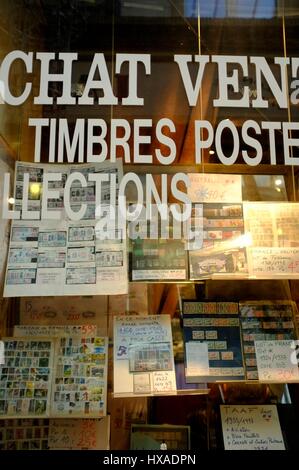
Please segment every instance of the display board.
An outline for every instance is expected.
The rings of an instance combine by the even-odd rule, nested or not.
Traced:
[[[285,446],[281,430],[277,409],[275,405],[220,405],[224,446],[225,450],[285,450]]]
[[[158,239],[160,240],[138,239],[133,242],[132,253],[132,281],[143,280],[185,280],[187,277],[187,254],[184,242],[180,240]]]
[[[137,395],[170,394],[176,393],[176,383],[174,366],[172,337],[170,315],[144,316],[125,316],[115,317],[114,322],[114,397]]]
[[[0,450],[48,450],[49,419],[7,419],[5,420],[0,420]]]
[[[109,450],[110,426],[110,416],[107,416],[101,419],[51,419],[49,427],[49,448],[53,450]]]
[[[56,345],[54,369],[55,378],[52,389],[51,417],[88,417],[93,418],[106,416],[107,386],[108,338],[98,337],[92,337],[68,336],[59,338]]]
[[[244,370],[241,343],[238,304],[233,302],[203,302],[183,300],[183,328],[185,348],[185,374],[187,383],[197,382],[201,383],[206,382],[232,380],[240,380],[244,379]]]
[[[240,316],[244,354],[244,358],[246,367],[246,378],[249,380],[258,380],[258,375],[255,344],[256,341],[263,341],[294,340],[296,337],[294,322],[294,314],[297,310],[294,302],[288,301],[245,301],[240,303]]]
[[[100,337],[93,335],[89,332],[84,336],[79,334],[65,336],[66,330],[73,330],[65,327],[49,327],[47,333],[42,326],[40,330],[53,336],[28,336],[9,338],[4,339],[5,363],[0,369],[0,417],[64,417],[97,418],[106,416],[107,388],[108,338]],[[24,333],[30,333],[32,327],[27,326]]]
[[[69,220],[63,204],[63,194],[67,177],[76,171],[86,178],[89,174],[112,173],[118,183],[122,175],[122,166],[120,161],[115,163],[76,165],[45,165],[17,163],[15,185],[15,209],[22,213],[22,199],[28,195],[23,195],[24,181],[24,174],[29,172],[29,193],[28,210],[32,212],[32,220],[15,220],[12,224],[4,293],[4,297],[66,295],[108,295],[126,293],[128,289],[126,247],[126,240],[119,230],[111,230],[105,239],[101,239],[103,231],[95,217],[96,195],[95,182],[88,182],[85,188],[76,180],[70,188],[70,206],[74,212],[79,212],[82,203],[86,205],[84,217],[76,222]],[[49,183],[49,188],[57,193],[56,198],[47,200],[48,212],[60,210],[60,220],[34,220],[34,211],[39,215],[42,206],[43,178],[45,173],[58,173],[62,176],[61,180]],[[101,202],[107,214],[111,214],[110,201],[110,183],[102,183]],[[112,207],[116,208],[117,200]]]
[[[35,338],[23,337],[25,338],[4,338],[5,356],[5,364],[0,367],[0,417],[37,417],[48,417],[50,410],[50,397],[53,372],[54,342],[48,338],[33,337]]]
[[[242,204],[205,203],[199,207],[194,207],[192,212],[191,227],[196,226],[195,219],[203,215],[203,240],[201,249],[190,249],[189,254],[189,259],[190,279],[194,280],[203,278],[219,276],[224,277],[246,277],[248,273],[247,259],[246,255],[244,233],[244,222],[243,217]]]
[[[291,203],[277,202],[273,203],[261,202],[253,203],[244,203],[244,210],[245,226],[246,232],[250,233],[252,240],[252,245],[247,248],[250,275],[259,278],[299,278],[299,270],[299,207],[299,203]]]

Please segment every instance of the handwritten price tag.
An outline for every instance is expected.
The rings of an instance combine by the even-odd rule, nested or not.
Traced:
[[[168,372],[154,372],[152,377],[153,379],[153,391],[158,393],[159,392],[170,392],[175,390],[175,386],[173,383],[173,374]]]
[[[294,342],[291,340],[275,340],[271,341],[255,341],[255,346],[259,381],[271,381],[287,383],[288,382],[299,382],[299,371],[297,362],[292,361],[293,353],[294,350],[292,346]]]
[[[217,203],[221,203],[242,202],[241,175],[206,174],[190,173],[188,175],[192,184],[188,189],[188,195],[192,202]]]
[[[277,248],[251,248],[250,252],[251,254],[252,274],[258,277],[264,277],[284,275],[294,277],[298,277],[299,273],[299,248]]]

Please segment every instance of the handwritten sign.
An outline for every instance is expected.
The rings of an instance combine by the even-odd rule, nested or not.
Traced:
[[[258,372],[258,377],[260,381],[271,381],[287,383],[288,382],[299,382],[299,372],[297,360],[294,360],[294,341],[290,340],[270,340],[266,341],[254,341]]]
[[[279,278],[285,276],[288,278],[293,277],[298,279],[299,273],[299,248],[289,248],[279,247],[271,248],[253,247],[248,250],[249,254],[249,262],[250,274],[257,277],[263,277],[267,278],[272,277],[277,277]]]
[[[173,390],[173,382],[172,373],[167,372],[157,371],[158,372],[154,372],[152,376],[153,380],[153,391],[157,393],[158,392],[172,392]]]
[[[170,316],[165,314],[159,315],[151,315],[143,317],[134,315],[114,317],[114,378],[113,382],[114,392],[114,397],[120,397],[131,396],[135,394],[153,395],[155,393],[169,393],[169,390],[176,394],[176,385],[173,350],[172,334]]]
[[[227,405],[220,406],[224,444],[225,450],[285,450],[285,447],[278,416],[276,405],[259,405],[255,406],[237,405],[225,406]]]
[[[160,316],[155,316],[139,317],[133,316],[115,317],[115,337],[116,359],[128,359],[129,355],[129,345],[137,343],[156,343],[166,341],[169,337],[167,327],[162,323]]]
[[[50,449],[68,449],[78,450],[82,449],[105,450],[109,450],[110,421],[110,417],[106,416],[105,418],[99,419],[53,419],[50,421],[49,434],[49,445]]]
[[[61,325],[57,326],[51,325],[43,325],[39,326],[35,325],[16,325],[14,328],[14,337],[27,336],[50,336],[54,337],[65,336],[74,336],[78,335],[86,337],[87,336],[97,336],[97,325],[73,325],[75,326],[67,325]]]
[[[106,337],[107,329],[108,296],[91,296],[61,297],[25,297],[20,299],[20,324],[26,325],[97,325],[99,329],[97,333]]]
[[[192,185],[187,190],[188,195],[192,202],[217,203],[221,203],[242,202],[242,196],[241,175],[210,174],[188,173]]]
[[[185,344],[186,352],[186,361],[187,365],[186,370],[186,376],[209,376],[210,371],[209,370],[209,363],[208,342],[202,343],[198,341],[190,341]]]

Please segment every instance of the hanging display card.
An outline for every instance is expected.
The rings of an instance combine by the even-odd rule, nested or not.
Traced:
[[[49,417],[50,390],[51,390],[54,347],[53,340],[36,337],[33,338],[25,337],[23,338],[4,338],[5,364],[0,366],[0,417]]]
[[[0,450],[48,450],[49,419],[7,419],[5,420],[0,420]]]
[[[241,175],[222,174],[200,173],[190,173],[188,174],[191,184],[187,189],[187,193],[192,202],[217,203],[223,203],[242,202],[242,186]]]
[[[77,222],[68,220],[63,204],[63,193],[67,177],[75,171],[86,177],[91,173],[107,173],[116,177],[119,182],[122,174],[122,166],[120,162],[115,163],[55,166],[51,165],[23,164],[17,161],[16,169],[15,196],[16,200],[15,209],[21,211],[24,174],[30,173],[28,210],[39,214],[42,206],[43,173],[55,172],[65,177],[59,181],[50,183],[59,197],[47,201],[49,211],[60,211],[61,217],[57,220],[16,220],[12,223],[4,293],[4,297],[67,295],[101,295],[124,294],[128,291],[126,248],[126,241],[118,229],[112,230],[105,239],[101,239],[103,228],[98,228],[98,222],[95,218],[96,189],[95,182],[88,182],[88,187],[76,186],[76,182],[70,187],[70,204],[74,212],[78,212],[84,203],[86,207],[85,216]],[[105,212],[109,215],[110,183],[102,184],[101,204],[106,206]]]
[[[255,341],[276,341],[280,340],[287,341],[295,340],[294,313],[297,309],[293,301],[248,301],[239,303],[244,356],[246,368],[246,378],[249,380],[258,380],[257,362],[256,358]]]
[[[285,450],[285,446],[281,430],[277,409],[275,405],[255,405],[251,406],[247,405],[220,405],[224,446],[225,450]]]
[[[245,277],[248,271],[245,245],[243,213],[241,204],[203,204],[202,209],[194,207],[192,213],[191,228],[200,225],[194,222],[198,216],[198,212],[202,210],[203,218],[203,239],[201,249],[189,250],[189,259],[190,279],[197,279],[217,276],[218,277]]]
[[[173,354],[171,324],[169,315],[160,315],[143,317],[137,316],[119,316],[114,318],[114,396],[128,396],[141,394],[146,395],[170,393],[176,393],[176,385]]]
[[[239,313],[237,303],[229,302],[203,302],[183,300],[183,328],[185,348],[185,374],[187,383],[197,383],[230,380],[240,380],[244,379],[244,372],[242,352],[241,347]]]
[[[248,258],[249,274],[255,277],[262,278],[299,278],[299,203],[262,203],[258,202],[256,203],[244,203],[244,210],[245,226],[246,232],[250,233],[252,240],[252,246],[248,246]]]
[[[59,450],[109,450],[110,426],[110,416],[107,416],[101,419],[51,419],[49,429],[49,448]]]
[[[106,416],[107,386],[108,339],[101,337],[73,337],[58,338],[55,352],[54,381],[52,392],[51,416],[56,417],[86,417],[93,418]]]
[[[255,341],[255,347],[257,364],[258,376],[259,381],[282,383],[299,382],[299,373],[297,357],[296,357],[294,345],[294,341],[286,340],[276,340],[272,341]]]
[[[133,242],[132,261],[132,281],[145,280],[185,280],[187,271],[187,254],[184,242],[179,240],[172,240],[164,239],[158,240],[138,239]]]

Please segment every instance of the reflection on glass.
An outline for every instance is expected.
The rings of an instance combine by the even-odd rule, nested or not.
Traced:
[[[242,175],[242,194],[243,200],[260,201],[287,201],[288,199],[286,191],[284,176],[280,175]]]

